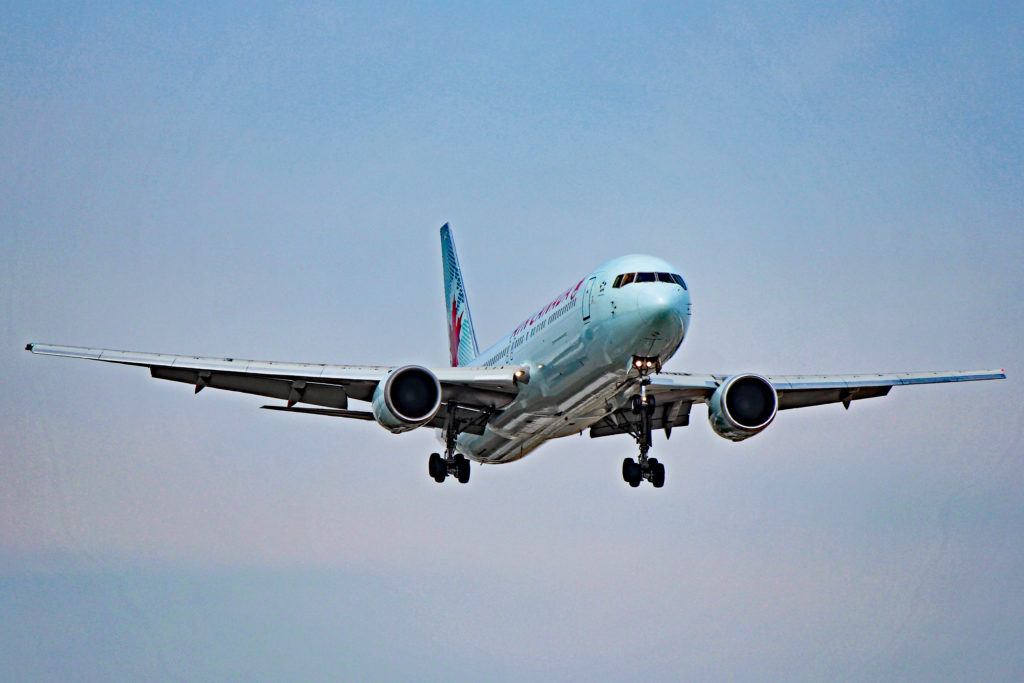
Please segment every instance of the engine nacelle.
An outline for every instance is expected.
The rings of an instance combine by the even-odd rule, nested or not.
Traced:
[[[708,404],[708,419],[715,433],[722,437],[735,441],[741,441],[760,432],[772,422],[778,410],[778,402],[777,393],[771,383],[759,375],[748,374],[731,376],[713,394]]]
[[[410,365],[394,369],[384,380],[378,383],[372,398],[372,411],[375,419],[383,427],[393,433],[406,432],[426,424],[436,415],[441,404],[442,390],[438,379],[431,371],[423,367]]]

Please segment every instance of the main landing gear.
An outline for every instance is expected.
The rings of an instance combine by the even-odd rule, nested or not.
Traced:
[[[437,483],[443,483],[449,474],[454,476],[458,482],[464,484],[470,480],[470,461],[463,455],[456,452],[456,441],[459,433],[458,426],[458,421],[455,417],[458,407],[454,404],[449,404],[444,434],[445,438],[445,456],[435,453],[431,454],[428,461],[428,473]]]
[[[643,479],[650,481],[655,488],[661,488],[665,481],[665,467],[655,458],[649,458],[647,454],[652,444],[652,435],[651,422],[655,408],[655,398],[646,394],[650,379],[647,375],[647,368],[636,365],[641,373],[640,394],[632,398],[631,411],[638,416],[636,429],[632,434],[636,440],[640,450],[638,459],[624,458],[622,469],[623,479],[632,487],[638,487]]]
[[[454,456],[444,457],[437,453],[431,453],[428,463],[428,470],[431,477],[438,483],[443,483],[449,474],[456,477],[459,482],[464,484],[468,482],[470,477],[470,462],[461,454],[455,454]]]

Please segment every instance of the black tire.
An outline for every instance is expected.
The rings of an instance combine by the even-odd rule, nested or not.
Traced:
[[[447,467],[443,458],[437,453],[432,453],[428,461],[428,470],[429,474],[436,482],[441,483],[444,481],[447,475]]]
[[[647,396],[647,409],[648,415],[653,415],[655,410],[656,405],[655,396]]]
[[[664,486],[665,480],[665,466],[653,459],[651,460],[652,474],[652,485],[656,488],[660,488]]]
[[[461,455],[456,456],[457,474],[457,479],[462,485],[469,482],[471,469],[470,468],[470,461],[460,454]]]
[[[626,458],[623,462],[622,472],[623,474],[623,479],[632,487],[638,487],[642,478],[640,465],[631,458]]]
[[[642,410],[642,401],[640,396],[634,396],[631,400],[631,411],[635,414],[640,414]]]

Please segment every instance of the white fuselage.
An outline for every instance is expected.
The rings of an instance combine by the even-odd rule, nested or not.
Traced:
[[[502,463],[519,459],[547,440],[581,432],[625,399],[627,386],[639,382],[639,375],[631,370],[631,360],[637,356],[667,360],[676,352],[690,325],[690,297],[687,288],[671,281],[636,282],[613,288],[616,276],[628,273],[679,273],[670,264],[653,256],[631,255],[610,261],[578,281],[493,346],[483,351],[471,365],[517,365],[529,367],[529,383],[522,385],[517,398],[491,419],[482,435],[461,434],[457,440],[458,451],[480,463]]]

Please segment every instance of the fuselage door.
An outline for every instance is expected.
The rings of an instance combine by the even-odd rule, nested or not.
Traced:
[[[591,308],[592,290],[597,276],[594,276],[589,279],[586,286],[582,304],[582,318],[584,322],[589,322],[591,315]]]

